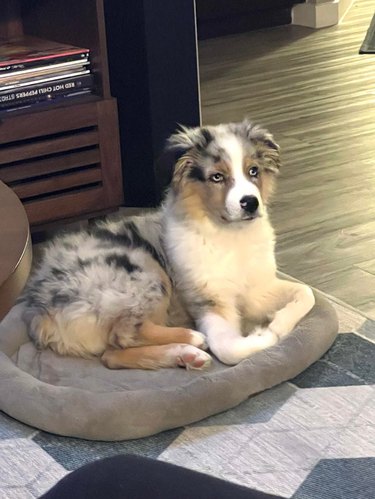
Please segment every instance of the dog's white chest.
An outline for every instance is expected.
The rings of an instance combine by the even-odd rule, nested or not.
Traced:
[[[266,226],[261,222],[243,230],[221,230],[206,232],[204,230],[190,231],[183,227],[175,226],[167,229],[168,249],[169,257],[175,269],[178,269],[178,280],[196,286],[214,289],[225,289],[229,292],[237,294],[245,288],[256,286],[270,275],[274,275],[275,267],[272,230],[267,222]]]

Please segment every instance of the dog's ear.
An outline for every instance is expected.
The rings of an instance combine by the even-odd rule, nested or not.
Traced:
[[[244,119],[241,123],[235,124],[236,132],[240,132],[244,137],[247,140],[252,144],[258,147],[260,153],[265,160],[266,164],[266,169],[275,173],[278,173],[281,165],[280,154],[280,147],[275,141],[272,134],[266,129],[253,123],[247,119]]]
[[[184,153],[183,151],[177,153],[177,152],[166,147],[161,154],[157,160],[156,163],[157,178],[156,179],[157,185],[159,192],[164,193],[171,183],[174,175],[174,171],[176,167],[176,163],[179,159]]]
[[[192,158],[188,155],[184,155],[179,158],[175,164],[172,178],[171,183],[171,187],[176,195],[181,189],[184,183],[184,181],[187,177],[189,171],[193,164]]]
[[[166,146],[161,156],[158,161],[158,170],[161,174],[164,189],[167,185],[171,184],[174,191],[177,192],[181,186],[187,172],[193,164],[195,153],[200,151],[207,147],[209,143],[214,139],[209,129],[205,127],[198,127],[190,128],[180,125],[180,129],[175,133],[171,135],[167,141]]]
[[[199,127],[191,128],[180,126],[180,129],[175,133],[171,135],[167,142],[167,148],[174,151],[181,157],[183,154],[192,149],[195,148],[199,151],[205,149],[213,139],[213,136],[211,132],[208,127]]]
[[[193,146],[192,140],[190,140],[190,131],[193,130],[185,127],[181,127],[181,130],[173,134],[167,139],[166,144],[161,154],[157,160],[158,179],[157,179],[159,190],[164,191],[172,183],[175,176],[182,176],[182,168],[183,164],[180,160]]]

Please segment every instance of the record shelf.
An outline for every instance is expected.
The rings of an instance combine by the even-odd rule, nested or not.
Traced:
[[[90,49],[91,67],[95,81],[95,94],[76,97],[71,101],[55,103],[0,114],[0,179],[13,189],[22,201],[27,213],[32,230],[38,230],[51,224],[83,218],[88,218],[114,210],[122,203],[122,177],[116,100],[111,97],[109,82],[103,0],[0,0],[0,41],[14,39],[27,35]]]

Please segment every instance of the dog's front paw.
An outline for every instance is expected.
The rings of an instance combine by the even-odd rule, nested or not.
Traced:
[[[177,361],[178,366],[184,367],[188,370],[203,370],[208,368],[212,364],[212,359],[210,355],[205,352],[194,347],[190,345],[183,345],[179,355]]]
[[[276,344],[277,343],[279,339],[277,333],[276,333],[268,327],[258,327],[252,332],[252,336],[257,339],[256,340],[259,347],[259,349],[265,349],[270,347]]]
[[[276,336],[280,339],[286,336],[290,333],[292,329],[292,325],[291,325],[288,317],[284,310],[279,310],[281,311],[276,312],[274,317],[268,327]]]
[[[205,335],[199,332],[192,330],[190,330],[190,339],[189,344],[190,344],[202,350],[207,350],[208,346],[207,344]]]

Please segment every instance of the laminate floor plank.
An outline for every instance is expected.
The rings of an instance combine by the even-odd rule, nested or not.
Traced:
[[[357,267],[369,273],[375,274],[375,264],[373,258],[375,251],[375,242],[371,235],[365,233],[361,226],[358,226],[340,230],[338,229],[332,231],[319,241],[313,234],[305,237],[296,238],[292,246],[289,238],[277,242],[277,246],[279,259],[284,260],[284,256],[293,257],[294,261],[294,267],[297,272],[303,272],[306,278],[314,278],[315,274],[319,274],[319,279],[321,279],[321,275],[325,276],[353,266]],[[338,257],[335,259],[327,259],[326,254],[332,254]],[[279,269],[285,271],[285,268]]]
[[[370,259],[372,260],[369,260],[355,264],[355,266],[375,276],[375,259]],[[375,252],[371,253],[374,254],[375,254]]]
[[[243,119],[245,115],[271,129],[282,148],[283,166],[271,211],[271,217],[278,235],[277,256],[281,270],[358,308],[369,317],[375,317],[375,55],[359,55],[358,51],[374,12],[374,0],[356,0],[339,26],[316,30],[294,26],[287,26],[204,41],[199,45],[203,123],[212,124]]]
[[[344,269],[340,269],[338,272],[327,275],[321,275],[316,281],[317,288],[324,286],[326,292],[334,296],[360,310],[370,318],[375,320],[375,299],[374,294],[369,295],[369,289],[375,289],[375,276],[354,267]],[[353,293],[353,281],[355,284],[355,293]]]

